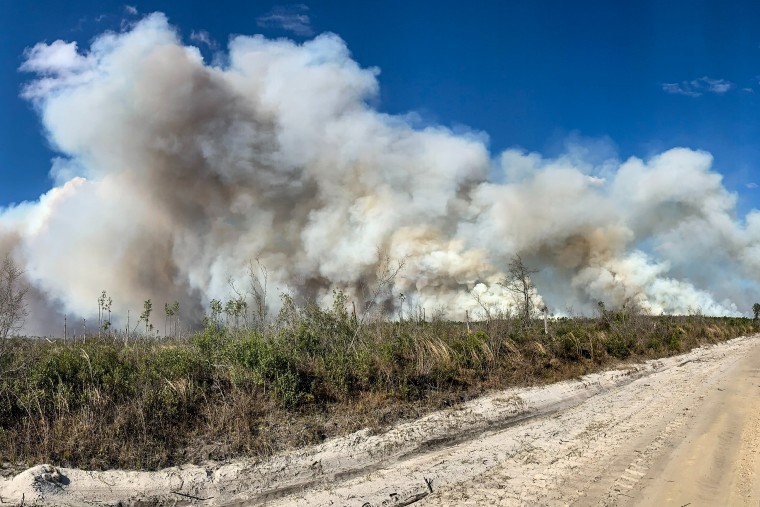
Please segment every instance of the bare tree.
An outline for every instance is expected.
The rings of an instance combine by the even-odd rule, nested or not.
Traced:
[[[177,323],[179,316],[179,312],[180,306],[178,301],[176,301],[170,305],[167,303],[165,303],[165,331],[164,336],[167,337],[167,322],[168,324],[168,329],[172,336],[176,337],[177,333]]]
[[[268,271],[257,258],[257,266],[254,267],[253,262],[249,261],[248,271],[249,283],[249,292],[252,296],[254,301],[254,316],[257,322],[258,327],[262,329],[266,326],[268,313],[267,298]],[[247,314],[247,310],[243,309]]]
[[[368,291],[368,295],[364,310],[356,325],[355,331],[349,346],[353,347],[363,325],[373,307],[375,306],[380,295],[389,289],[394,283],[396,277],[403,269],[406,263],[405,257],[393,263],[389,257],[383,255],[378,247],[378,256],[380,260],[378,264],[375,284],[374,288]]]
[[[508,266],[508,273],[500,284],[515,294],[518,302],[519,312],[522,315],[524,323],[529,323],[534,307],[533,298],[536,292],[536,288],[530,276],[538,272],[526,266],[519,255],[514,255],[511,260]]]
[[[23,272],[9,256],[6,256],[0,266],[0,339],[5,340],[11,333],[17,333],[22,327],[28,314],[26,302],[26,298],[29,288],[23,281]]]
[[[99,323],[99,338],[101,335],[101,331],[108,331],[110,336],[111,317],[112,298],[108,297],[107,293],[104,289],[98,299]],[[106,321],[106,312],[108,314],[108,318]]]
[[[482,295],[473,291],[471,295],[475,301],[480,306],[483,311],[486,320],[490,325],[491,319],[491,308],[482,297]]]
[[[149,321],[152,310],[152,303],[150,299],[149,299],[144,302],[144,310],[140,317],[140,321],[145,321],[145,336],[147,337],[152,334],[153,326]],[[139,320],[138,323],[139,326]]]

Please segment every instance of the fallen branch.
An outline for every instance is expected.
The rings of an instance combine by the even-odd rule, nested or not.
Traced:
[[[410,505],[417,502],[421,500],[430,494],[429,492],[422,492],[416,494],[400,503],[396,504],[398,507],[402,507]]]
[[[171,492],[171,493],[194,500],[205,501],[213,499],[215,497],[209,497],[205,498],[199,497],[192,495],[174,491]]]

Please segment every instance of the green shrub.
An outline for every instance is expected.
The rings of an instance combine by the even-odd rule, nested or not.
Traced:
[[[625,359],[631,355],[631,351],[626,340],[622,337],[618,335],[613,335],[606,340],[605,347],[607,353],[612,356],[619,359]]]
[[[669,341],[668,344],[669,349],[673,351],[677,351],[680,350],[681,346],[681,342],[679,337],[677,333],[673,332],[675,333],[672,333]]]

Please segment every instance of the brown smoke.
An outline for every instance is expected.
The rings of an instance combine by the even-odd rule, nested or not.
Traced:
[[[459,135],[441,127],[414,128],[405,118],[381,114],[368,105],[378,92],[377,70],[360,68],[340,38],[327,33],[305,43],[240,36],[231,39],[224,65],[208,65],[196,47],[185,46],[162,14],[149,15],[123,34],[103,34],[84,52],[70,42],[41,43],[28,50],[22,70],[38,74],[23,92],[36,106],[52,144],[62,153],[51,169],[57,185],[37,201],[8,208],[0,214],[0,239],[22,263],[43,307],[85,317],[94,314],[96,298],[104,288],[113,296],[117,314],[138,310],[148,297],[160,304],[178,299],[188,313],[200,314],[210,299],[230,296],[229,278],[244,287],[248,263],[257,258],[269,271],[269,303],[276,308],[280,291],[327,301],[336,287],[360,299],[361,288],[375,284],[378,265],[384,258],[407,260],[392,290],[406,295],[409,304],[444,310],[451,318],[479,308],[474,296],[497,309],[513,306],[511,295],[498,284],[512,255],[519,254],[540,272],[536,281],[544,301],[555,311],[590,311],[599,299],[614,306],[631,297],[653,312],[683,313],[692,310],[721,315],[748,312],[760,278],[760,212],[736,219],[735,197],[723,187],[709,154],[678,147],[647,160],[587,162],[573,153],[551,160],[515,149],[491,156],[481,135]],[[494,165],[502,169],[500,181],[487,181]]]

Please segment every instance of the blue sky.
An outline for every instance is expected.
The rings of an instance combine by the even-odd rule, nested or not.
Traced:
[[[715,156],[714,168],[724,174],[726,187],[739,194],[739,213],[760,207],[760,177],[755,169],[760,167],[760,83],[760,5],[753,2],[412,2],[309,2],[305,5],[258,2],[135,1],[130,3],[85,0],[20,2],[3,0],[0,6],[0,104],[4,114],[0,117],[0,206],[35,198],[53,185],[48,175],[52,152],[31,105],[19,97],[20,88],[31,76],[18,71],[25,49],[40,41],[77,41],[81,50],[95,35],[156,10],[164,12],[185,37],[211,54],[204,40],[223,48],[230,35],[259,33],[302,41],[326,30],[340,35],[361,66],[381,68],[379,110],[391,113],[417,112],[422,122],[486,132],[492,154],[515,146],[552,156],[561,152],[569,138],[606,150],[614,148],[622,159],[634,155],[645,158],[677,145],[706,150]]]

